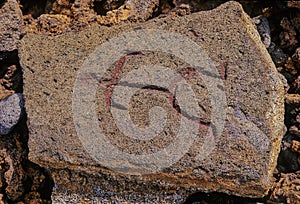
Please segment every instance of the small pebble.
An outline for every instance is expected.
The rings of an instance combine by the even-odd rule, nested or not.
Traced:
[[[10,133],[23,115],[24,113],[24,99],[22,94],[18,93],[17,94],[13,94],[8,96],[0,101],[0,135],[6,135]]]

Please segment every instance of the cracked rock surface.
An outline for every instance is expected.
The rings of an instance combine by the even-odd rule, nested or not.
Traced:
[[[174,191],[180,194],[183,201],[188,194],[198,191],[217,191],[247,197],[262,197],[266,195],[273,182],[272,174],[276,166],[276,162],[284,129],[283,118],[284,89],[273,63],[251,19],[242,9],[239,3],[229,2],[213,10],[179,17],[171,15],[130,26],[122,24],[109,28],[101,26],[88,28],[80,32],[69,32],[57,37],[49,37],[37,34],[28,34],[22,39],[20,47],[20,63],[24,70],[24,91],[30,126],[29,127],[30,135],[29,144],[31,160],[50,169],[56,183],[56,195],[60,195],[69,189],[72,193],[85,195],[91,194],[102,201],[108,199],[112,202],[120,197],[124,199],[134,194],[146,194],[161,198],[160,202],[164,201],[164,193],[170,195],[172,199],[176,198]],[[171,31],[175,30],[182,35],[190,38],[202,46],[209,55],[220,74],[220,78],[209,71],[198,73],[208,79],[224,81],[225,86],[218,89],[225,91],[227,103],[225,125],[221,138],[217,138],[214,131],[209,129],[212,109],[208,95],[207,85],[188,64],[178,57],[156,52],[129,53],[118,61],[104,73],[103,78],[93,78],[99,81],[96,97],[96,105],[98,125],[113,145],[128,154],[142,155],[156,152],[167,147],[176,137],[177,127],[181,118],[188,118],[192,123],[200,124],[198,139],[191,146],[188,152],[177,162],[163,171],[148,175],[134,176],[123,175],[104,168],[88,154],[89,150],[84,148],[74,126],[72,107],[75,80],[83,62],[99,44],[107,39],[135,29],[133,28],[163,29]],[[170,93],[176,95],[171,88],[167,91],[162,88],[146,87],[135,94],[127,108],[132,119],[137,127],[147,127],[149,123],[148,113],[153,106],[164,107],[168,117],[164,131],[149,141],[138,141],[130,136],[124,137],[115,124],[109,109],[114,108],[125,111],[123,101],[114,101],[111,90],[124,88],[123,84],[130,84],[125,88],[133,88],[134,84],[145,83],[141,77],[133,81],[119,81],[135,68],[150,63],[168,67],[176,71],[193,86],[197,102],[203,107],[201,118],[193,117],[184,113],[188,110],[181,108],[176,110],[176,100],[170,103]],[[210,131],[210,144],[215,144],[214,151],[198,162],[196,157]],[[112,162],[121,169],[123,161],[116,161]],[[139,169],[141,164],[132,162],[131,167]],[[101,192],[108,192],[95,195],[95,186]],[[88,125],[84,131],[88,132],[93,127]],[[60,171],[67,175],[62,181]],[[83,104],[81,110],[85,110],[89,105]],[[140,197],[138,202],[143,202],[146,197]],[[84,80],[79,88],[85,88]],[[71,170],[65,172],[62,167],[66,167]],[[93,79],[92,75],[85,80]],[[40,45],[32,49],[36,43]],[[85,176],[80,176],[80,170]],[[81,180],[81,185],[75,184]],[[96,140],[92,144],[97,145]],[[242,182],[243,188],[239,187]],[[224,14],[221,18],[220,13]]]
[[[30,122],[24,113],[17,122],[19,103],[1,106],[0,112],[14,117],[2,117],[4,123],[10,127],[8,135],[0,135],[0,203],[134,203],[138,202],[151,203],[269,203],[300,203],[299,193],[300,155],[299,151],[300,133],[300,122],[299,118],[300,108],[299,45],[300,5],[299,1],[271,1],[263,0],[257,1],[239,0],[247,14],[252,18],[260,35],[254,41],[258,43],[262,41],[270,54],[278,72],[280,81],[284,84],[285,110],[284,120],[286,127],[286,132],[281,143],[280,152],[276,168],[272,175],[272,169],[268,177],[273,184],[266,197],[253,199],[230,195],[237,192],[218,193],[231,187],[221,188],[211,193],[202,193],[195,189],[187,192],[185,187],[178,189],[179,184],[169,185],[175,177],[166,181],[167,176],[142,178],[123,175],[117,176],[108,170],[103,168],[80,149],[81,143],[72,137],[64,138],[71,130],[67,128],[70,120],[67,116],[70,109],[65,109],[58,113],[59,121],[48,115],[40,115],[39,122],[45,121],[41,127],[48,123],[47,130],[33,133],[47,136],[39,139],[28,134],[27,123],[32,131]],[[33,90],[43,91],[37,101],[27,95],[26,99],[37,102],[41,99],[46,99],[41,103],[35,104],[29,111],[43,111],[61,110],[59,106],[51,106],[49,110],[45,110],[45,105],[53,104],[55,100],[62,102],[68,98],[71,90],[63,87],[72,87],[74,75],[68,75],[74,65],[82,63],[94,46],[100,44],[101,35],[111,38],[122,29],[139,28],[141,22],[147,22],[145,27],[158,23],[167,27],[180,16],[189,15],[201,11],[215,8],[228,0],[148,0],[142,1],[128,0],[3,0],[0,3],[0,100],[0,104],[6,104],[8,97],[14,97],[23,93],[23,70],[28,69],[32,75],[36,70],[51,81],[37,86],[39,80],[32,82]],[[102,87],[97,94],[97,101],[101,101],[105,104],[103,109],[99,109],[99,126],[108,133],[111,142],[125,152],[140,154],[155,152],[173,140],[172,135],[176,128],[167,128],[166,133],[151,140],[153,145],[133,142],[116,131],[107,107],[126,110],[125,104],[114,102],[113,91],[117,88],[135,88],[137,84],[125,82],[116,86],[127,72],[131,70],[131,65],[147,62],[161,63],[162,58],[178,63],[165,64],[176,70],[187,82],[198,84],[197,94],[208,95],[202,80],[195,80],[198,76],[194,69],[186,65],[180,59],[150,52],[137,52],[131,54],[114,66],[121,68],[119,72],[111,66],[102,82],[96,75],[90,77],[99,81]],[[191,117],[176,98],[178,92],[155,86],[148,86],[133,95],[129,109],[133,122],[140,127],[146,127],[150,124],[149,115],[152,104],[164,107],[172,121],[167,123],[168,127],[177,127],[176,119],[183,119],[200,125],[203,131],[211,124],[209,100],[199,97],[202,117]],[[248,144],[235,145],[234,140],[229,148],[238,147],[229,152],[229,157],[242,156],[236,152],[248,151],[248,160],[255,154],[250,147],[260,152],[268,147],[264,134],[266,130],[260,122],[251,117],[249,122],[249,114],[244,106],[244,101],[232,102],[228,109],[229,135],[234,136],[245,134],[253,139],[240,140]],[[37,49],[32,53],[39,64],[35,64],[29,60],[24,67],[20,65],[19,40],[31,33],[45,36],[33,40],[31,49]],[[232,73],[238,72],[238,66],[232,66],[227,57],[215,60],[222,80],[232,80]],[[176,179],[185,178],[184,169],[192,162],[193,148],[181,164],[168,169],[164,173],[177,175]],[[222,159],[215,157],[206,164],[217,162],[219,172],[223,172],[222,176],[229,177],[237,174],[223,171],[234,166],[234,162],[224,163]],[[209,40],[208,36],[203,36],[204,30],[187,27],[187,35],[192,39]],[[249,174],[239,171],[241,175],[237,186],[240,190],[245,188],[244,180],[249,182],[247,175],[257,177],[256,170]],[[258,93],[252,83],[250,90],[245,87],[238,93],[252,99]],[[39,154],[31,156],[39,165],[28,160],[28,135],[30,149],[38,147]],[[235,54],[245,60],[251,62],[247,52],[237,49],[244,52]],[[216,47],[221,39],[217,35],[211,44],[216,45],[212,52],[221,52]],[[64,69],[50,66],[53,61],[62,62]],[[192,172],[198,175],[206,175],[206,168]],[[78,46],[83,55],[70,52]],[[57,100],[57,96],[62,91],[67,97]],[[182,26],[175,23],[173,27],[176,32]],[[88,44],[80,45],[76,44],[77,39]],[[219,33],[218,26],[213,18],[214,27]],[[54,44],[58,41],[62,44],[60,49]],[[222,47],[229,49],[230,42]],[[12,113],[7,109],[17,107]],[[78,72],[79,66],[74,68],[74,73]],[[220,12],[218,17],[224,17],[224,13]],[[258,100],[256,108],[262,107]],[[68,59],[77,58],[77,63]],[[57,36],[52,39],[44,35]],[[75,163],[76,158],[84,162]],[[192,182],[185,181],[190,188]],[[44,44],[46,38],[52,41]],[[205,181],[210,177],[203,176]],[[34,76],[25,80],[33,80]],[[50,198],[54,184],[54,192]],[[62,36],[62,41],[56,40]],[[82,167],[85,161],[89,163]],[[101,98],[102,92],[106,97]],[[214,173],[213,178],[219,177]],[[229,21],[227,27],[233,23]],[[62,139],[56,135],[63,135]],[[118,77],[113,77],[116,72]],[[47,167],[47,170],[39,166]]]

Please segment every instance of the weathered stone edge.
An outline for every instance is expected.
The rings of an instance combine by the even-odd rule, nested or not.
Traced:
[[[268,52],[261,40],[260,36],[253,22],[246,12],[242,9],[243,14],[241,20],[248,26],[244,25],[246,26],[248,35],[255,43],[254,44],[258,46],[257,49],[263,57],[262,59],[265,59],[265,64],[270,65],[269,70],[268,80],[271,86],[270,90],[270,107],[266,113],[266,117],[268,120],[269,125],[271,131],[270,134],[270,138],[272,146],[270,153],[270,158],[276,158],[276,160],[270,159],[270,163],[268,165],[268,173],[265,180],[261,182],[266,184],[266,192],[262,196],[262,197],[268,194],[268,192],[271,187],[272,183],[273,173],[276,167],[277,163],[277,159],[280,151],[280,147],[281,141],[285,131],[284,118],[284,94],[280,95],[275,93],[284,93],[284,87],[282,82],[279,77],[277,69]],[[278,77],[274,78],[271,76],[278,76]]]

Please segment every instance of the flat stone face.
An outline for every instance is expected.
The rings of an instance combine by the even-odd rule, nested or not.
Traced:
[[[105,191],[120,193],[125,196],[131,192],[159,195],[178,193],[183,196],[196,191],[216,191],[251,197],[261,197],[265,195],[271,184],[272,173],[275,168],[284,127],[283,120],[283,87],[278,77],[275,67],[261,41],[253,23],[238,3],[229,2],[214,10],[181,17],[171,16],[132,26],[100,27],[92,27],[82,32],[68,33],[54,37],[30,34],[26,35],[19,45],[21,65],[24,70],[24,93],[29,121],[30,139],[30,159],[39,164],[49,167],[59,189],[70,189],[74,192],[88,193],[100,197],[93,186]],[[65,168],[69,169],[67,174],[63,174]]]

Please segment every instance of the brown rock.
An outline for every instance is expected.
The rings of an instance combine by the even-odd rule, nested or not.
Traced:
[[[179,5],[174,9],[177,15],[182,16],[187,15],[191,13],[190,8],[191,7],[187,4],[181,4]]]
[[[285,71],[286,71],[295,76],[295,74],[296,76],[298,72],[295,66],[294,67],[294,63],[291,57],[288,57],[287,61],[285,63],[284,68],[285,66]]]
[[[0,193],[2,197],[0,197],[0,203],[33,203],[32,201],[35,199],[40,199],[40,202],[35,203],[51,203],[51,195],[53,184],[53,182],[49,174],[46,170],[33,163],[28,161],[28,156],[27,139],[28,133],[26,128],[24,117],[17,127],[8,135],[0,137]]]
[[[49,167],[58,186],[55,193],[62,194],[68,189],[73,193],[92,195],[102,201],[106,199],[116,201],[118,196],[123,199],[137,197],[138,202],[146,198],[136,196],[143,193],[160,199],[159,203],[166,201],[166,194],[172,195],[172,202],[177,203],[175,193],[181,196],[181,202],[187,194],[198,191],[217,191],[249,197],[263,197],[268,191],[272,182],[272,174],[275,167],[284,127],[283,120],[283,100],[284,90],[274,65],[263,44],[249,16],[245,14],[238,3],[229,2],[214,10],[181,17],[169,16],[133,26],[93,27],[77,33],[68,33],[55,37],[31,34],[26,35],[20,44],[21,65],[24,70],[24,88],[29,121],[30,138],[29,142],[30,158],[38,164]],[[98,45],[133,30],[144,40],[149,38],[150,42],[138,44],[125,51],[103,75],[98,78],[98,72],[93,71],[82,78],[79,73],[92,66],[86,62],[82,69],[82,64]],[[169,41],[167,36],[163,42],[156,32],[143,36],[143,29],[155,29],[176,32],[182,35],[171,49],[178,51],[182,54],[190,52],[189,57],[200,52],[195,47],[179,47],[188,41],[180,41],[186,38],[194,41],[203,48],[217,68],[215,73],[204,69],[198,70],[181,58],[162,51],[139,50],[139,46],[152,46],[157,42],[163,48],[177,41]],[[170,77],[167,72],[159,72],[163,83],[175,83],[170,87],[150,85],[138,90],[131,100],[127,107],[125,103],[127,95],[122,93],[138,87],[153,78],[133,72],[144,65],[151,64],[169,67],[187,81],[193,89],[201,117],[193,114],[189,108],[183,105],[191,103],[191,94],[179,95],[190,92],[186,89],[174,89],[177,85],[177,78]],[[135,131],[131,132],[130,126],[119,126],[111,111],[122,114],[128,111],[134,124],[139,128],[152,127],[156,129],[164,122],[163,118],[153,123],[149,117],[162,117],[151,109],[155,106],[163,107],[167,119],[155,138],[139,140],[150,135],[141,133],[136,139]],[[163,157],[154,158],[149,156],[154,165],[147,160],[131,159],[146,155],[154,155],[158,152],[167,152],[167,148],[176,141],[178,131],[183,131],[180,120],[189,125],[187,130],[198,127],[196,140],[183,139],[177,143],[178,146]],[[88,139],[82,139],[81,134],[93,131],[95,126],[106,135],[107,139],[98,139],[92,134],[87,134]],[[77,99],[98,86],[97,90],[91,95],[96,97],[96,105],[84,104],[90,99],[83,96],[82,101]],[[100,152],[107,147],[96,146],[106,140],[110,141],[109,146],[117,149],[104,150],[106,158],[95,156],[93,151]],[[72,114],[90,112],[85,109],[95,107],[97,113],[93,116],[87,115],[83,122]],[[182,145],[188,145],[188,149],[171,165],[163,166],[171,162],[170,156],[176,155],[183,149]],[[113,51],[109,56],[116,57],[122,45],[115,47],[110,46],[102,51]],[[218,131],[222,120],[222,111],[226,112],[224,131]],[[140,76],[133,81],[125,77],[130,73]],[[219,104],[213,105],[209,94],[215,95]],[[85,90],[90,80],[100,83]],[[222,97],[223,89],[226,94],[227,107],[221,105],[225,101]],[[120,98],[114,98],[113,92],[119,90]],[[155,74],[154,68],[141,73]],[[123,155],[131,155],[128,160],[124,160]],[[142,175],[129,175],[125,173],[139,173]],[[78,102],[84,103],[76,110]],[[119,131],[123,128],[131,134]],[[75,84],[77,76],[81,83]],[[126,117],[121,117],[119,121],[125,121]],[[86,119],[95,116],[96,120]],[[132,46],[133,41],[125,46]],[[198,57],[190,57],[194,59],[203,59]],[[161,172],[160,165],[165,167]],[[101,55],[101,50],[95,56]],[[118,151],[123,153],[117,156]]]
[[[29,30],[27,31],[34,30],[39,30],[39,32],[43,33],[59,34],[67,30],[70,26],[71,20],[68,16],[64,15],[57,14],[51,15],[53,14],[42,14],[36,21],[36,23],[31,24],[27,29]]]
[[[300,30],[300,13],[299,12],[294,16],[295,17],[291,19],[291,23],[292,23],[296,30],[296,32],[297,30],[299,34]]]
[[[299,49],[298,47],[292,57],[293,61],[294,62],[296,67],[299,69],[300,69],[300,46]]]
[[[53,181],[50,174],[46,169],[42,168],[38,165],[29,161],[27,161],[27,162],[24,169],[25,169],[29,180],[31,184],[28,188],[28,192],[25,194],[23,199],[22,199],[24,203],[30,203],[36,204],[41,203],[46,204],[50,204],[52,203],[51,199],[52,189],[54,185]]]
[[[68,16],[72,16],[71,8],[72,6],[72,1],[66,0],[62,0],[60,1],[54,1],[51,8],[52,8],[50,12],[52,14],[59,14]]]
[[[291,147],[292,151],[296,152],[300,154],[300,142],[295,140],[293,140],[291,144]]]
[[[159,0],[147,0],[143,1],[135,0],[127,0],[126,3],[131,9],[131,17],[129,18],[134,19],[144,21],[150,18],[158,7],[159,5]]]
[[[1,83],[1,85],[2,85],[7,89],[13,89],[13,85],[18,84],[16,83],[12,83],[16,80],[19,80],[20,81],[21,76],[16,76],[17,74],[17,67],[16,65],[12,65],[8,67],[6,74],[5,74]],[[18,74],[20,75],[19,72]]]
[[[294,26],[287,17],[284,17],[280,23],[280,25],[283,29],[284,31],[280,33],[281,47],[291,51],[292,50],[297,46],[298,42],[297,37],[297,33]]]
[[[24,26],[22,18],[22,14],[17,1],[13,0],[8,0],[4,2],[1,0],[0,15],[0,101],[0,127],[0,199],[0,203],[32,203],[32,199],[40,199],[40,203],[51,203],[50,194],[46,192],[52,191],[53,184],[50,176],[43,172],[43,169],[36,165],[35,178],[31,175],[28,169],[33,168],[34,165],[28,161],[28,131],[26,123],[26,115],[24,111],[24,103],[22,95],[22,71],[19,62],[17,47],[17,43],[24,33]],[[42,184],[47,183],[47,188]]]
[[[127,4],[123,5],[117,9],[113,10],[107,12],[105,16],[97,16],[97,21],[99,24],[106,25],[112,25],[128,19],[130,19],[129,18],[131,14],[131,6],[130,8]]]
[[[21,37],[24,33],[24,24],[22,18],[22,14],[17,2],[17,1],[13,0],[9,0],[4,2],[0,9],[0,100],[11,94],[15,93],[15,91],[20,91],[21,78],[20,73],[21,70],[19,66],[18,68],[15,63],[17,58],[17,42]]]
[[[289,1],[287,2],[288,6],[289,7],[293,8],[297,8],[300,9],[300,2],[295,0],[291,0],[293,1]]]
[[[292,105],[296,106],[294,105],[300,105],[300,95],[298,94],[287,94],[286,97],[285,102],[286,100],[286,103],[292,106]]]
[[[12,90],[8,90],[6,89],[2,86],[0,86],[0,100],[12,94],[14,94],[14,91]]]
[[[20,9],[16,0],[8,0],[0,9],[0,51],[11,51],[17,48],[16,46],[16,42],[20,39],[21,35],[23,35],[24,24],[22,18],[22,14]]]
[[[299,128],[295,125],[294,125],[290,127],[289,131],[290,133],[299,137],[300,137],[300,132]]]
[[[287,80],[283,74],[279,73],[278,74],[278,75],[284,87],[285,94],[287,94],[290,88],[289,84],[288,84]]]
[[[16,92],[20,92],[22,90],[21,85],[22,87],[22,75],[20,66],[18,66],[14,64],[13,64],[9,66],[3,65],[5,66],[0,66],[1,71],[3,71],[4,72],[2,76],[0,74],[0,100],[6,97],[7,96],[12,94]],[[1,63],[5,64],[5,60],[1,61],[0,59],[0,63]]]
[[[292,132],[290,133],[297,135],[297,132],[300,126],[299,127],[300,121],[300,117],[299,113],[300,109],[300,95],[298,94],[287,94],[285,98],[286,106],[286,117],[289,118],[289,123],[290,129]]]
[[[27,177],[26,173],[24,173],[24,169],[22,163],[26,161],[28,152],[28,150],[24,148],[22,143],[20,142],[20,138],[25,136],[14,130],[10,135],[1,137],[0,148],[1,159],[2,158],[4,159],[2,163],[1,167],[5,172],[0,176],[3,176],[2,183],[2,187],[5,187],[3,192],[5,195],[5,199],[8,199],[12,201],[16,201],[21,198],[24,194],[26,189],[24,185],[26,183]]]
[[[277,203],[283,203],[292,204],[299,203],[300,201],[300,173],[299,171],[294,173],[282,174],[280,180],[276,183],[274,191],[272,192],[270,200]]]
[[[294,92],[299,93],[300,93],[300,76],[298,76],[295,80],[292,85],[293,87]]]
[[[92,4],[93,0],[75,0],[73,4],[72,5],[71,9],[73,14],[74,19],[80,21],[85,22],[90,21],[93,17],[95,20],[95,17],[96,13],[92,10],[90,8]]]

